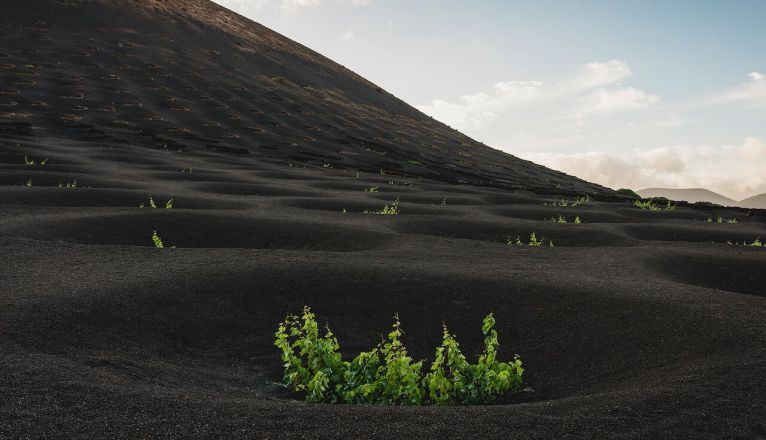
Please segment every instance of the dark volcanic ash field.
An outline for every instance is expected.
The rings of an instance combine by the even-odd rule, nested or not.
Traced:
[[[766,238],[764,212],[682,205],[673,211],[648,212],[612,191],[488,148],[420,113],[364,79],[278,34],[203,0],[4,0],[0,17],[0,429],[0,438],[542,438],[766,438],[766,249],[725,244]],[[398,311],[407,334],[404,341],[415,358],[431,358],[445,321],[470,354],[480,350],[482,316],[495,312],[503,357],[522,356],[526,391],[509,397],[503,405],[446,408],[325,405],[307,405],[281,387],[281,363],[272,338],[278,322],[306,304],[332,326],[347,357],[375,345]],[[555,247],[508,246],[505,239],[534,233],[554,241]],[[401,214],[393,216],[365,215],[399,198]],[[588,195],[593,201],[579,206],[551,206],[552,200]],[[152,231],[177,248],[154,249]],[[707,223],[718,216],[738,219],[738,224]],[[160,209],[140,208],[152,195]],[[546,222],[561,214],[570,224]],[[174,209],[161,209],[172,198]]]

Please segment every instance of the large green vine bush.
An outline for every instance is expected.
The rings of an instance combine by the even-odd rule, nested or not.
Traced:
[[[398,315],[387,338],[370,351],[363,352],[350,361],[344,361],[341,356],[339,343],[329,328],[321,335],[315,316],[309,307],[305,307],[302,316],[289,315],[278,327],[275,344],[280,350],[285,369],[284,382],[290,389],[305,396],[307,402],[322,403],[408,405],[470,405],[495,403],[508,393],[521,389],[523,369],[518,355],[512,362],[501,362],[496,359],[499,345],[493,314],[488,315],[483,322],[484,350],[475,363],[471,363],[462,352],[456,339],[444,325],[442,344],[436,349],[435,358],[426,372],[423,360],[415,362],[409,355],[401,339],[403,335]]]

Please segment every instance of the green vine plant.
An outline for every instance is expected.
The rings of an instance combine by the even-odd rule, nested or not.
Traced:
[[[46,165],[46,164],[48,160],[47,158],[43,160],[38,163],[33,159],[29,159],[25,154],[24,158],[24,162],[26,166],[33,166],[38,165],[42,166]]]
[[[484,352],[480,355],[476,364],[471,364],[462,352],[455,336],[450,333],[446,325],[443,326],[443,334],[442,345],[437,348],[435,359],[425,379],[429,393],[428,398],[438,405],[490,404],[509,391],[521,388],[523,371],[521,360],[517,354],[511,363],[497,362],[497,351],[499,347],[497,333],[494,329],[495,319],[491,313],[483,320],[482,331],[484,335]]]
[[[737,218],[724,219],[723,217],[718,217],[715,221],[712,217],[708,217],[706,221],[706,222],[710,224],[714,223],[723,224],[737,224],[738,222]]]
[[[369,211],[371,210],[364,210],[363,212],[364,214],[387,215],[396,215],[400,214],[400,210],[399,205],[400,201],[398,197],[395,201],[390,204],[385,205],[381,210]]]
[[[159,235],[158,235],[156,229],[153,233],[151,238],[155,248],[163,249],[165,246],[163,241]],[[171,246],[171,248],[175,248],[175,246]]]
[[[378,186],[372,186],[370,187],[365,189],[364,192],[370,192],[372,193],[379,192],[380,187]]]
[[[545,202],[543,206],[566,207],[575,207],[588,204],[593,200],[587,195],[571,200],[554,198],[553,202]]]
[[[497,361],[498,340],[492,313],[483,320],[484,351],[475,364],[470,363],[462,353],[456,339],[445,326],[442,343],[436,350],[435,357],[428,372],[424,374],[424,360],[414,362],[402,341],[404,334],[397,314],[388,337],[370,351],[361,353],[350,361],[344,361],[341,356],[339,343],[328,326],[322,337],[314,314],[309,307],[304,307],[302,316],[288,315],[275,334],[275,345],[279,348],[285,369],[283,379],[285,386],[305,396],[306,402],[325,403],[403,405],[466,405],[495,403],[508,393],[521,389],[524,369],[518,355],[509,363]]]
[[[746,247],[756,247],[760,248],[762,247],[766,247],[766,243],[762,242],[760,238],[756,238],[752,243],[745,242],[741,243],[741,246],[742,245]],[[727,244],[736,246],[740,245],[740,243],[738,242],[727,241]]]
[[[644,210],[648,210],[653,212],[660,211],[674,211],[676,207],[674,203],[670,200],[665,199],[661,198],[648,198],[650,199],[637,200],[633,202],[633,205],[638,208]],[[664,206],[659,201],[668,200]]]
[[[569,223],[566,217],[561,215],[556,216],[558,217],[553,217],[549,219],[546,219],[547,222],[554,223],[564,224]],[[575,216],[575,217],[572,223],[577,224],[581,224],[582,222],[579,216]]]
[[[509,245],[525,246],[536,247],[540,247],[545,245],[546,240],[545,237],[538,239],[536,233],[532,231],[528,244],[521,241],[519,235],[514,238],[510,237],[510,236],[506,238],[506,243]],[[547,240],[549,247],[554,247],[554,244],[552,240]]]
[[[152,196],[150,194],[148,202],[148,207],[153,209],[157,209],[158,207]],[[173,207],[173,200],[171,197],[165,204],[165,209],[172,209]],[[140,208],[144,208],[146,207],[143,202],[139,206]]]

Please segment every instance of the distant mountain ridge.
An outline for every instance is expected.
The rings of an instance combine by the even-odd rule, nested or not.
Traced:
[[[766,209],[766,193],[761,194],[744,199],[740,202],[740,206],[747,208],[762,209]]]
[[[737,206],[747,208],[762,209],[766,209],[766,193],[754,196],[738,201],[704,188],[690,188],[684,189],[662,188],[646,188],[636,192],[642,197],[665,197],[674,200],[681,200],[693,203],[696,202],[709,202],[725,206]]]

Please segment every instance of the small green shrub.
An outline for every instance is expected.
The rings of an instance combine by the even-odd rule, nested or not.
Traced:
[[[370,187],[365,189],[364,192],[370,192],[372,193],[379,192],[380,188],[379,186],[372,186]]]
[[[630,189],[625,188],[621,188],[616,191],[616,192],[620,194],[636,198],[637,199],[641,199],[641,196],[632,190]]]
[[[722,217],[718,217],[715,221],[712,217],[708,217],[706,221],[708,223],[715,223],[713,222],[720,224],[737,224],[738,220],[735,218],[726,219]]]
[[[766,247],[766,243],[762,242],[760,238],[756,238],[752,243],[744,242],[742,243],[729,241],[725,242],[730,245],[732,245],[739,246],[740,244],[747,247]]]
[[[558,217],[553,217],[549,219],[546,219],[547,222],[554,223],[564,224],[569,223],[566,217],[561,215],[556,216]],[[575,216],[575,217],[572,223],[577,224],[581,224],[582,222],[579,216]]]
[[[640,209],[644,209],[654,211],[659,210],[658,206],[650,201],[637,200],[633,202],[634,206]]]
[[[532,232],[530,236],[530,240],[528,244],[528,246],[534,247],[538,247],[543,246],[544,240],[545,239],[542,239],[538,240],[535,232]]]
[[[152,196],[150,194],[148,201],[148,207],[153,209],[157,209],[158,207]],[[172,209],[173,207],[173,200],[171,197],[165,204],[165,209]],[[139,206],[141,208],[145,208],[145,206],[142,202]]]
[[[591,198],[587,195],[580,197],[570,201],[564,198],[560,199],[554,198],[553,202],[549,203],[544,203],[544,206],[565,207],[575,207],[587,204],[591,202]]]
[[[385,205],[381,210],[372,211],[368,210],[363,211],[364,214],[387,215],[398,215],[400,212],[399,204],[400,202],[398,197],[395,201],[390,204]]]
[[[160,248],[161,249],[166,247],[163,241],[157,233],[158,232],[154,231],[151,238],[153,243],[156,248]],[[171,249],[175,249],[175,246],[170,246]]]
[[[25,165],[29,166],[33,166],[38,165],[38,163],[33,159],[29,159],[25,154],[24,159],[24,161]],[[40,167],[41,166],[45,166],[48,160],[47,158],[39,162]]]
[[[397,315],[388,338],[371,350],[360,354],[350,361],[343,361],[337,339],[329,328],[321,335],[314,315],[309,307],[305,307],[302,316],[289,315],[279,326],[275,336],[275,344],[280,350],[285,369],[283,377],[285,385],[294,391],[303,394],[307,402],[322,403],[408,405],[436,404],[441,405],[491,404],[509,392],[521,388],[523,369],[517,355],[511,363],[496,361],[498,343],[494,317],[490,314],[484,319],[483,328],[485,349],[476,364],[470,364],[462,353],[454,336],[450,334],[445,325],[442,345],[436,349],[435,359],[428,373],[423,375],[423,361],[415,362],[409,355],[401,339],[404,333]]]
[[[30,178],[28,178],[25,184],[25,186],[30,187],[32,187],[33,186],[32,181],[32,179]]]
[[[763,241],[762,243],[760,239],[761,238],[756,238],[753,242],[749,244],[745,243],[745,246],[754,247],[764,247]]]
[[[671,211],[675,210],[676,206],[672,201],[667,199],[663,197],[655,197],[653,198],[643,199],[634,201],[633,204],[636,207],[640,209],[652,211],[654,212],[659,211]]]
[[[544,246],[546,239],[544,238],[538,239],[535,232],[532,232],[529,241],[526,245],[532,247],[539,247]],[[515,239],[510,237],[505,238],[508,245],[514,245],[523,246],[526,244],[521,241],[519,235]],[[550,247],[554,247],[554,243],[550,240],[548,240],[548,244]]]
[[[153,243],[156,248],[163,248],[165,247],[163,242],[155,230],[153,233],[151,238]]]
[[[74,189],[78,188],[78,183],[76,179],[75,180],[71,182],[67,182],[64,184],[60,182],[59,183],[58,187],[61,188],[65,188]]]
[[[565,217],[561,215],[558,215],[558,217],[553,217],[549,219],[546,219],[547,222],[556,223],[567,223],[567,221]]]
[[[571,205],[570,204],[566,199],[554,199],[554,201],[549,204],[548,202],[544,203],[545,206],[567,207]]]

